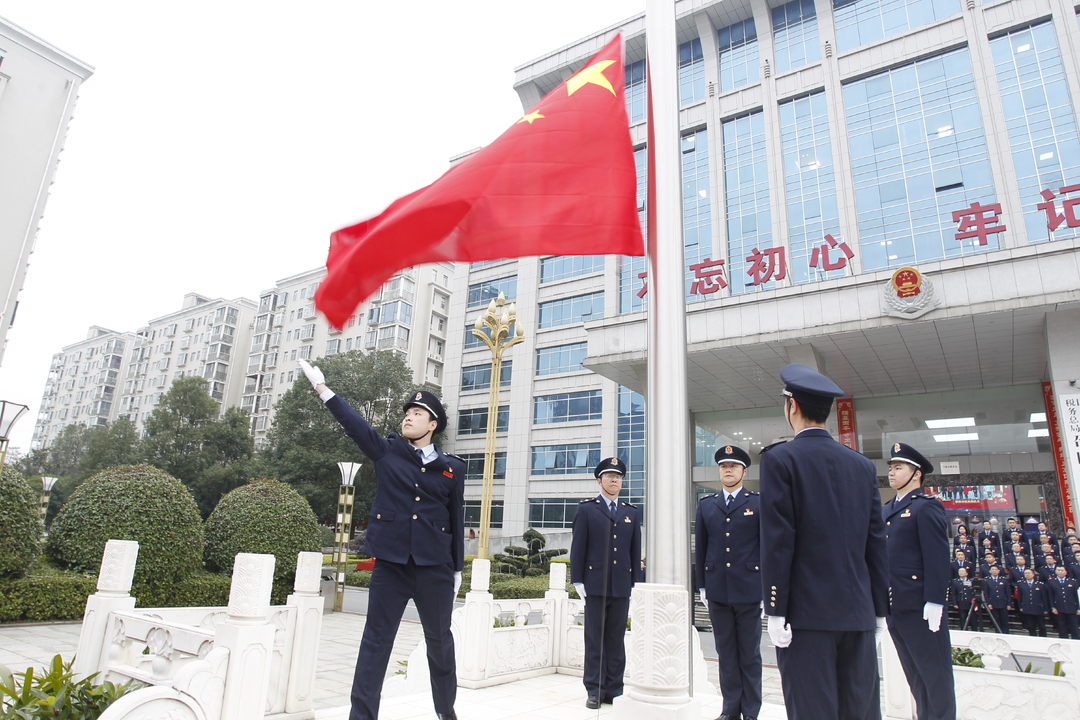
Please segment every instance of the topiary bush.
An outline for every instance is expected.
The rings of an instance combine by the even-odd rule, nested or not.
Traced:
[[[62,508],[51,527],[46,548],[47,554],[63,567],[94,573],[98,571],[106,542],[110,539],[136,540],[140,545],[133,583],[138,584],[173,583],[183,580],[201,568],[204,545],[204,532],[198,508],[190,492],[180,481],[161,470],[148,465],[112,467],[89,478],[79,486]]]
[[[321,547],[321,535],[319,523],[308,502],[290,485],[277,481],[260,479],[234,489],[224,496],[206,521],[206,560],[209,568],[231,573],[236,553],[273,554],[276,558],[274,578],[277,582],[294,578],[298,552],[319,551]]]
[[[38,553],[41,528],[39,517],[39,497],[20,473],[8,466],[0,475],[0,577],[20,577],[33,562]]]

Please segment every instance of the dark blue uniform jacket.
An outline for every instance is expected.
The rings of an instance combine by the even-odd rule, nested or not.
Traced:
[[[903,610],[921,610],[926,602],[945,605],[951,575],[948,554],[949,549],[946,513],[941,502],[918,490],[909,493],[897,503],[890,500],[881,510],[886,523],[891,606]]]
[[[985,588],[985,593],[987,604],[993,606],[994,609],[1007,609],[1011,604],[1013,592],[1013,586],[1009,579],[1002,573],[996,580],[992,577],[987,578]]]
[[[1045,614],[1050,608],[1050,600],[1046,585],[1036,579],[1030,586],[1026,581],[1018,583],[1020,613],[1029,614]]]
[[[724,603],[759,603],[762,598],[760,567],[760,495],[742,488],[733,501],[731,509],[727,509],[725,497],[722,492],[702,498],[697,509],[695,528],[695,563],[697,583],[696,587],[705,589],[709,600]]]
[[[570,559],[572,584],[583,583],[587,595],[618,597],[629,597],[634,583],[642,581],[640,511],[632,505],[619,501],[616,516],[613,520],[606,503],[596,497],[579,503],[572,527],[573,534]]]
[[[364,552],[377,559],[404,564],[412,557],[415,564],[422,566],[448,564],[456,571],[462,571],[464,566],[463,496],[465,465],[460,458],[438,451],[436,459],[426,465],[422,463],[413,446],[395,432],[384,438],[339,396],[335,395],[326,402],[327,407],[364,454],[375,464],[377,487],[368,521]]]
[[[963,579],[955,578],[951,582],[949,605],[955,607],[965,610],[969,607],[976,598],[975,590],[969,581],[966,585]]]
[[[799,433],[793,440],[770,448],[760,456],[761,560],[764,609],[768,615],[785,616],[791,628],[824,631],[866,631],[876,628],[875,617],[888,616],[888,564],[884,524],[875,467],[870,460],[834,440],[824,428],[809,428]],[[822,535],[822,527],[830,527],[827,537]]]
[[[1064,614],[1078,614],[1078,589],[1080,585],[1077,581],[1067,577],[1062,581],[1055,577],[1046,583],[1051,602],[1051,607]]]

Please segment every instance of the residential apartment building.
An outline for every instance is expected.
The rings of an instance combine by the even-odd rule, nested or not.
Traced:
[[[957,524],[1020,514],[1027,523],[1044,517],[1056,531],[1073,521],[1079,464],[1080,425],[1080,221],[1074,212],[1080,193],[1080,25],[1075,4],[1058,0],[791,0],[682,1],[676,4],[678,106],[690,409],[695,430],[685,446],[694,463],[687,493],[713,492],[715,447],[733,443],[753,451],[791,435],[781,415],[779,369],[792,361],[827,372],[847,392],[830,419],[829,430],[842,442],[874,459],[883,478],[889,448],[898,441],[915,445],[941,469],[931,481]],[[624,494],[633,502],[645,502],[646,267],[642,258],[563,257],[478,263],[459,274],[453,295],[451,353],[445,394],[452,413],[449,444],[470,462],[466,499],[476,506],[486,423],[498,422],[495,500],[503,535],[519,535],[526,527],[569,528],[577,502],[598,492],[590,470],[602,456],[619,455],[630,467]],[[516,68],[515,86],[525,111],[561,83],[619,31],[626,41],[626,100],[639,172],[639,206],[644,215],[646,118],[645,21],[639,15]],[[470,337],[471,320],[500,289],[517,307],[527,340],[508,351],[497,418],[487,418],[488,351]],[[756,462],[748,485],[756,488]]]
[[[92,74],[93,68],[5,19],[0,18],[0,169],[0,269],[0,362],[6,345],[6,334],[15,319],[19,293],[22,289],[29,259],[35,245],[39,222],[42,217],[73,113],[81,83]]]
[[[100,426],[120,417],[132,420],[139,428],[177,378],[194,375],[208,380],[210,395],[225,407],[238,406],[252,413],[251,430],[257,446],[263,446],[272,423],[275,403],[300,375],[296,361],[301,358],[312,361],[352,350],[391,350],[407,361],[417,385],[441,387],[454,266],[440,263],[402,270],[392,278],[349,319],[342,331],[333,330],[314,308],[313,295],[326,271],[320,268],[284,278],[259,295],[258,303],[246,298],[213,299],[194,293],[186,294],[180,310],[152,320],[134,332],[119,333],[94,326],[85,340],[67,346],[53,357],[32,440],[32,448],[48,446],[67,423]]]

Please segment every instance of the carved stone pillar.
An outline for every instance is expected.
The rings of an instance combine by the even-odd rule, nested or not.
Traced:
[[[275,628],[268,621],[275,558],[271,555],[241,553],[236,556],[234,567],[228,609],[228,618],[219,626],[215,642],[215,648],[227,648],[230,654],[222,705],[222,717],[231,720],[261,720],[265,714]]]
[[[455,643],[458,683],[460,687],[479,687],[486,676],[488,665],[488,655],[493,629],[493,595],[489,592],[490,574],[490,561],[486,559],[475,559],[472,563],[472,571],[470,591],[466,595],[464,607],[460,611],[460,623],[455,634]]]
[[[701,702],[689,695],[691,676],[689,593],[682,586],[657,584],[638,584],[634,587],[631,611],[631,637],[627,651],[626,694],[615,699],[612,716],[618,720],[698,720],[701,716]]]
[[[885,715],[891,720],[913,720],[916,716],[914,699],[912,695],[901,663],[890,633],[886,632],[882,641],[882,663],[883,667],[882,690],[885,700]],[[943,618],[944,623],[948,618]]]
[[[289,674],[288,690],[286,698],[286,712],[299,712],[311,710],[313,706],[314,684],[323,613],[323,598],[319,595],[323,557],[321,552],[300,552],[298,556],[294,592],[287,599],[287,606],[296,607],[296,622]]]
[[[130,596],[132,580],[139,549],[138,541],[110,540],[106,544],[98,577],[96,593],[87,598],[78,648],[73,668],[77,678],[106,671],[109,657],[109,647],[113,638],[106,638],[109,615],[116,610],[133,610],[136,599]]]

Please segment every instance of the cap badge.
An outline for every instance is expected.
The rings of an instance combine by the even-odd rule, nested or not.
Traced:
[[[900,445],[901,444],[897,443],[893,445],[893,452],[895,453],[899,453],[901,449]]]
[[[615,457],[612,458],[608,461],[613,464],[617,464],[618,462],[617,458],[613,458]]]
[[[422,392],[417,392],[414,398],[414,400],[418,401],[422,400],[423,396],[422,397]]]
[[[732,447],[730,446],[726,446],[725,449],[725,454],[731,454],[732,452]]]

